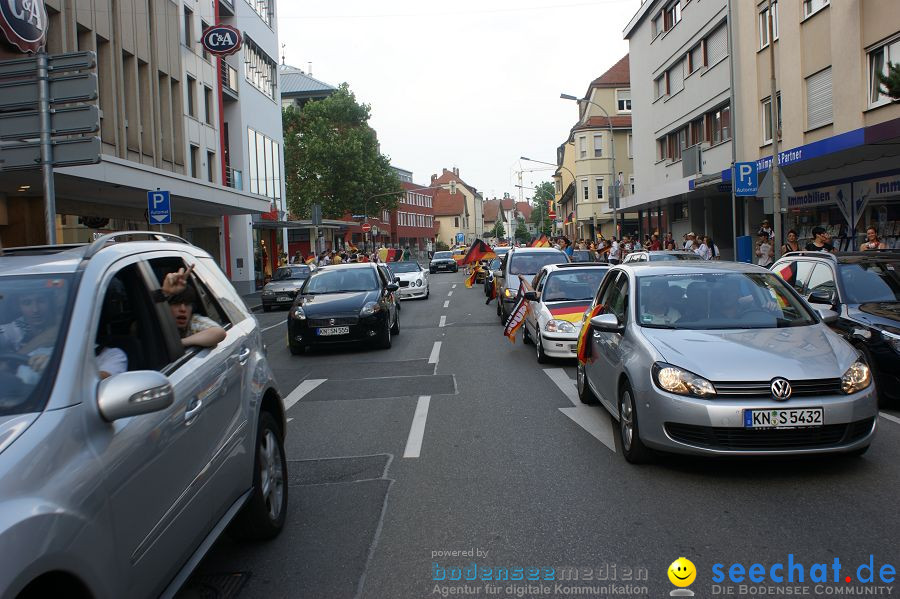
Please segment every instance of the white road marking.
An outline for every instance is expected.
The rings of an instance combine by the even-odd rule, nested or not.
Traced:
[[[449,300],[446,300],[443,305],[444,308],[448,308],[449,306]]]
[[[428,362],[430,364],[437,364],[439,359],[439,355],[442,343],[439,341],[435,341]]]
[[[884,418],[888,420],[892,421],[898,424],[900,424],[900,418],[897,417],[883,412],[879,412],[879,415]]]
[[[548,368],[542,370],[549,377],[572,403],[574,407],[568,408],[560,408],[560,411],[598,440],[614,453],[616,453],[614,431],[610,418],[604,408],[584,405],[580,401],[577,394],[576,381],[570,378],[563,368]]]
[[[289,409],[301,399],[328,379],[307,379],[302,382],[285,398],[284,402],[285,410]]]
[[[457,286],[457,284],[455,283],[451,285],[451,289],[455,289]]]
[[[293,419],[292,417],[291,417],[292,418],[287,418],[287,422],[289,423],[294,420]]]
[[[451,297],[453,295],[453,291],[452,290],[448,292],[448,297]]]
[[[265,332],[279,326],[284,326],[285,322],[280,322],[265,328],[261,329],[261,332]]]
[[[440,318],[439,327],[445,327],[446,325],[446,315],[442,315]]]
[[[418,458],[420,455],[430,401],[430,396],[419,396],[404,453],[404,458]]]

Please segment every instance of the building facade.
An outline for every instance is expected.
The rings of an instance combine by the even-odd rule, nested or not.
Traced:
[[[711,236],[726,258],[733,255],[731,195],[722,182],[721,170],[730,169],[732,160],[731,87],[727,0],[646,0],[623,31],[629,42],[635,194],[623,197],[623,208],[639,213],[640,234],[671,232],[677,240],[690,231]]]
[[[440,175],[432,175],[429,187],[435,187],[433,199],[434,217],[437,224],[436,239],[451,246],[461,238],[463,243],[468,244],[484,234],[483,225],[483,199],[480,193],[461,179],[457,167],[450,170],[445,168]]]
[[[872,226],[889,247],[900,247],[900,128],[900,104],[892,103],[880,88],[876,73],[887,73],[887,62],[900,63],[900,11],[893,0],[868,0],[861,2],[780,0],[773,5],[774,26],[771,44],[767,24],[769,9],[767,0],[734,4],[736,73],[736,122],[739,161],[757,161],[761,179],[771,163],[773,134],[778,139],[783,173],[795,192],[782,197],[782,231],[796,230],[803,245],[810,240],[812,227],[821,225],[830,231],[839,250],[859,249],[867,226]],[[740,202],[742,232],[752,235],[761,219],[775,217],[768,202],[753,198]],[[776,124],[773,129],[771,115],[770,50],[775,47],[776,100]]]
[[[434,189],[412,182],[412,172],[408,178],[401,177],[401,184],[405,192],[392,214],[392,223],[393,227],[392,244],[399,248],[408,248],[415,254],[423,254],[434,250],[435,226],[433,201]]]
[[[253,289],[257,269],[272,271],[283,236],[270,237],[263,257],[253,244],[253,216],[283,208],[283,195],[280,111],[271,79],[261,79],[245,65],[261,52],[273,56],[278,46],[273,2],[231,4],[225,0],[209,4],[160,0],[99,0],[87,11],[60,0],[46,1],[49,20],[47,47],[50,54],[90,50],[97,54],[102,155],[99,164],[55,169],[57,237],[61,242],[87,242],[94,234],[118,230],[157,228],[147,215],[147,191],[166,190],[171,193],[172,224],[158,227],[182,236],[213,254],[241,292]],[[42,190],[39,171],[21,171],[0,176],[0,201],[6,209],[0,228],[4,245],[44,243]],[[205,52],[200,43],[203,28],[218,23],[232,23],[244,33],[244,47],[225,61]],[[250,157],[250,131],[262,134],[265,140]],[[223,82],[233,85],[234,103],[230,107],[223,100]],[[0,46],[0,59],[20,57],[9,46]],[[243,66],[230,75],[222,62]]]

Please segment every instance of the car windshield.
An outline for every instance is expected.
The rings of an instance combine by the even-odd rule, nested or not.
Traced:
[[[839,270],[848,303],[857,304],[876,302],[900,302],[900,261],[867,261],[862,263],[850,264],[840,264]]]
[[[303,288],[302,293],[310,295],[347,292],[357,292],[377,290],[379,286],[374,270],[370,268],[326,268],[310,276]]]
[[[591,262],[596,260],[593,254],[590,250],[574,250],[572,257],[572,262]]]
[[[778,277],[770,273],[695,273],[643,276],[638,278],[637,321],[642,327],[681,329],[761,329],[811,325],[818,321],[815,317]]]
[[[690,260],[699,260],[702,258],[698,255],[693,253],[654,253],[650,255],[650,261],[667,261]]]
[[[0,277],[0,361],[0,416],[42,411],[52,386],[61,340],[60,333],[71,290],[71,278],[67,275],[48,276]]]
[[[542,300],[546,302],[551,301],[588,301],[592,299],[608,269],[604,268],[580,268],[569,271],[555,271],[548,276],[542,292]]]
[[[276,281],[292,279],[304,279],[309,277],[311,273],[311,269],[307,266],[293,266],[289,267],[282,267],[277,269],[273,276],[272,280]]]
[[[561,252],[554,251],[555,252],[525,253],[513,253],[511,256],[511,263],[509,267],[509,271],[511,275],[535,275],[543,266],[555,264],[568,263],[567,257]]]
[[[410,273],[419,272],[421,269],[416,262],[397,262],[390,265],[390,269],[395,273]]]
[[[447,251],[440,251],[442,252],[437,252],[433,255],[433,259],[450,259],[453,257],[452,256],[451,252]]]

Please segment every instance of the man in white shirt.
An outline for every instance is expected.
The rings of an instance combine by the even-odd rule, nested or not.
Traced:
[[[618,264],[620,261],[620,247],[619,243],[616,238],[613,238],[609,255],[609,262],[612,264]]]
[[[689,232],[683,246],[685,250],[692,250],[694,241],[696,237],[694,233]]]

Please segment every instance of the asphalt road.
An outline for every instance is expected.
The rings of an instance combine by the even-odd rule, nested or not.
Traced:
[[[873,448],[862,458],[836,457],[795,460],[707,460],[664,457],[647,466],[629,466],[617,452],[611,422],[603,408],[580,406],[574,393],[574,361],[538,366],[533,347],[505,340],[493,303],[485,307],[481,286],[466,290],[462,273],[431,275],[431,299],[403,302],[400,333],[390,350],[355,348],[291,356],[286,346],[286,311],[259,314],[273,367],[289,407],[290,510],[285,531],[274,542],[241,546],[225,538],[215,546],[181,595],[187,597],[379,599],[461,596],[520,597],[664,597],[673,589],[665,571],[679,555],[691,559],[699,573],[691,588],[698,597],[714,597],[713,566],[787,563],[789,554],[805,568],[806,596],[816,596],[817,585],[810,580],[812,564],[841,562],[840,585],[859,583],[856,568],[873,557],[875,573],[885,563],[900,571],[900,524],[895,514],[900,483],[900,411],[884,412]],[[485,582],[487,568],[524,568],[522,581]],[[565,567],[580,580],[563,580]],[[739,587],[734,583],[731,596],[746,596]]]

